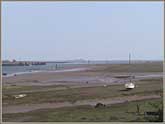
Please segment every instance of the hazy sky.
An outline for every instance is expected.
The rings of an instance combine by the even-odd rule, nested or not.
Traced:
[[[34,60],[67,60],[76,59],[105,60],[128,59],[128,53],[132,53],[132,59],[163,59],[163,2],[2,2],[2,59]]]

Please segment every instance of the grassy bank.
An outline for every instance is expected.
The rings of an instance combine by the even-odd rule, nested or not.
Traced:
[[[4,114],[3,117],[3,121],[29,121],[36,122],[34,121],[40,122],[44,122],[63,121],[69,121],[73,122],[74,121],[80,121],[84,122],[93,121],[101,122],[112,121],[110,122],[119,121],[128,121],[126,122],[133,121],[139,121],[137,122],[146,121],[158,121],[158,117],[152,116],[146,116],[145,117],[144,112],[153,112],[157,111],[158,108],[153,107],[151,104],[157,104],[162,110],[162,99],[154,99],[150,100],[147,100],[131,102],[127,103],[119,104],[108,106],[108,105],[105,107],[95,108],[91,106],[85,106],[69,107],[54,109],[50,109],[38,110],[25,113],[9,114]],[[139,107],[139,112],[137,112],[137,104]]]
[[[134,73],[139,72],[145,73],[146,72],[163,72],[163,62],[148,62],[144,63],[132,63],[131,65],[127,64],[107,64],[106,66],[104,65],[100,65],[100,67],[95,70],[91,71],[94,72],[114,72],[112,73],[121,72],[130,72]]]

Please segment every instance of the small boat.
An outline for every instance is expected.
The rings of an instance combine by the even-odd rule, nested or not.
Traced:
[[[5,76],[8,74],[6,73],[1,74],[4,76]]]
[[[130,76],[129,74],[128,78],[130,78],[130,82],[125,84],[125,88],[128,90],[133,89],[135,88],[135,84],[131,81],[131,77],[134,78],[136,77],[134,76]],[[131,55],[129,53],[129,65],[131,65]]]
[[[126,83],[125,86],[126,89],[134,89],[135,88],[135,84],[131,82],[130,83]]]
[[[26,96],[26,94],[20,94],[18,95],[14,95],[15,98],[22,98]]]

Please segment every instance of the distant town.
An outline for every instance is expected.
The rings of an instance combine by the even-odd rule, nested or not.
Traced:
[[[32,61],[21,61],[11,60],[13,61],[8,60],[4,60],[3,62],[2,60],[2,66],[24,66],[37,65],[46,65],[46,62]]]
[[[75,62],[83,63],[87,63],[88,62],[89,64],[89,59],[88,61],[81,59],[74,60],[60,61],[18,61],[14,59],[12,60],[3,60],[2,62],[2,66],[24,66],[39,65],[46,65],[48,63],[77,63]]]
[[[60,64],[64,63],[62,64],[67,63],[77,63],[88,64],[92,63],[95,64],[93,63],[98,64],[104,64],[102,63],[106,64],[119,63],[128,64],[129,62],[129,60],[91,60],[77,59],[73,60],[57,61],[19,61],[14,59],[12,60],[3,60],[2,62],[2,66],[24,66],[39,65],[46,65],[48,63],[62,63]],[[132,63],[143,63],[148,62],[163,61],[161,60],[132,60],[131,64]]]

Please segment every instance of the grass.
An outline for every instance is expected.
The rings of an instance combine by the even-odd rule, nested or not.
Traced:
[[[154,99],[150,100],[147,100],[131,102],[127,103],[119,104],[108,106],[101,108],[95,108],[91,106],[83,106],[71,107],[67,107],[55,109],[46,109],[33,111],[25,113],[9,114],[4,114],[3,117],[3,121],[14,121],[12,122],[23,121],[42,122],[55,122],[53,121],[60,122],[60,121],[67,122],[75,122],[73,121],[82,122],[87,122],[91,121],[96,122],[110,122],[108,121],[114,122],[116,121],[121,122],[125,122],[125,121],[129,122],[133,121],[139,122],[148,121],[148,117],[147,119],[144,115],[144,112],[151,111],[157,111],[157,109],[151,106],[150,103],[155,104],[162,104],[162,99]],[[138,115],[137,110],[137,103],[140,107],[140,112]]]
[[[133,73],[138,72],[144,72],[142,73],[147,72],[163,72],[163,62],[148,62],[144,63],[132,63],[131,65],[127,64],[110,64],[108,65],[107,63],[106,67],[104,64],[103,67],[100,65],[101,68],[99,68],[95,70],[92,71],[97,72],[133,72],[131,73],[135,72]]]
[[[23,93],[31,91],[32,92],[43,91],[54,90],[58,90],[65,89],[68,87],[64,85],[58,85],[44,86],[26,86],[12,85],[5,85],[7,86],[3,85],[2,90],[3,88],[3,94],[12,94]]]
[[[55,102],[63,102],[65,101],[74,102],[78,100],[92,99],[99,98],[104,98],[119,97],[133,95],[145,95],[158,94],[162,94],[163,86],[163,80],[161,79],[155,79],[153,80],[145,80],[136,82],[136,83],[138,87],[133,90],[129,91],[124,91],[124,85],[111,85],[106,87],[100,86],[94,87],[74,88],[68,88],[64,90],[58,90],[38,91],[30,93],[28,93],[24,92],[28,95],[25,97],[20,99],[16,99],[12,96],[15,95],[8,92],[5,92],[5,90],[3,90],[3,97],[2,95],[3,101],[3,105],[12,105],[27,104],[36,103]],[[18,94],[20,92],[16,93]],[[17,89],[18,90],[19,92],[19,89]]]

